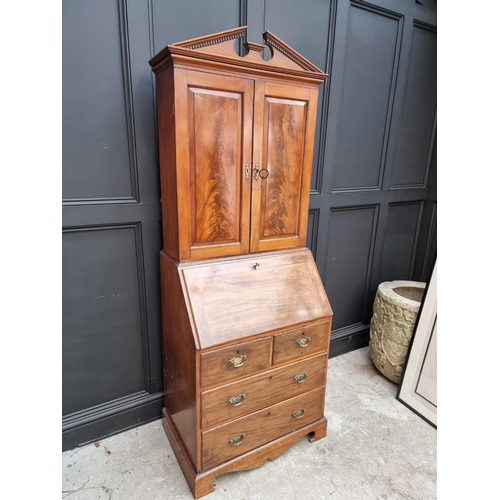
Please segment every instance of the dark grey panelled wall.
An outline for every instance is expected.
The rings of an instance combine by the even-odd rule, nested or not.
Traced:
[[[260,42],[264,29],[274,33],[330,75],[320,93],[307,243],[313,252],[335,314],[330,354],[335,355],[367,344],[371,306],[379,282],[394,279],[428,279],[436,249],[436,0],[329,1],[325,0],[90,0],[63,0],[63,446],[65,450],[159,417],[162,404],[162,371],[159,300],[158,254],[161,247],[159,184],[156,145],[154,79],[147,60],[167,44],[248,24],[248,41]]]
[[[332,57],[327,72],[331,75],[325,87],[324,111],[327,115],[326,126],[319,131],[324,142],[324,156],[318,159],[322,175],[318,180],[317,193],[311,193],[310,209],[318,215],[318,240],[316,244],[316,260],[335,313],[333,325],[331,353],[336,354],[367,344],[372,305],[378,284],[383,281],[398,279],[427,280],[430,267],[420,261],[431,260],[436,250],[434,237],[435,225],[429,222],[435,212],[427,207],[429,194],[427,183],[436,173],[429,168],[435,129],[436,94],[436,4],[430,1],[377,0],[372,2],[340,1],[336,2]]]

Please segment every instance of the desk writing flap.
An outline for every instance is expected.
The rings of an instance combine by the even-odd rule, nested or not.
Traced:
[[[180,265],[180,273],[186,301],[195,333],[202,349],[268,331],[309,322],[333,315],[313,258],[308,248],[299,250],[268,254],[263,254],[192,264]]]

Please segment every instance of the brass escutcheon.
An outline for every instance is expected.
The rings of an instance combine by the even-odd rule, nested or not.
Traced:
[[[256,181],[259,179],[260,167],[258,163],[255,166],[255,168],[254,173],[255,171],[254,177]]]
[[[246,163],[245,166],[245,179],[248,180],[249,180],[250,174],[250,163]]]
[[[242,354],[242,355],[235,357],[229,360],[229,364],[236,368],[242,366],[247,359],[247,355],[246,354]]]
[[[230,438],[228,442],[234,446],[236,446],[242,443],[244,438],[245,438],[245,433],[238,435],[231,438]]]
[[[306,412],[307,411],[303,408],[301,409],[296,411],[292,413],[292,415],[294,418],[299,419],[303,417]]]
[[[307,346],[310,343],[311,339],[310,337],[304,337],[296,340],[296,344],[297,343],[299,347],[303,348]]]
[[[245,394],[241,394],[239,395],[234,397],[228,400],[228,403],[234,406],[238,406],[242,404],[246,397],[246,395]]]
[[[308,375],[308,374],[306,371],[305,373],[299,374],[295,376],[294,375],[294,380],[300,384],[304,382],[306,379]]]

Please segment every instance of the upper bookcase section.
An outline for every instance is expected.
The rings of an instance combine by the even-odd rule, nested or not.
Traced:
[[[247,27],[245,26],[222,32],[168,45],[152,58],[149,63],[156,75],[174,62],[189,65],[189,62],[195,60],[198,68],[205,63],[207,67],[214,67],[218,69],[238,69],[243,72],[250,72],[254,74],[265,73],[278,73],[288,75],[292,77],[306,78],[309,82],[316,81],[318,86],[329,76],[277,37],[268,31],[263,34],[264,45],[250,42],[244,43],[247,53],[243,58],[235,52],[235,41],[246,34]],[[264,60],[260,54],[267,45],[272,52],[272,58],[268,61]]]

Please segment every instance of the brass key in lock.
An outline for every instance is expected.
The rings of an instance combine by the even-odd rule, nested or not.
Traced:
[[[255,180],[258,180],[260,176],[261,179],[267,179],[268,176],[269,178],[269,170],[265,168],[263,168],[261,169],[258,163],[255,165],[254,176]]]

